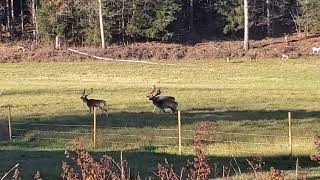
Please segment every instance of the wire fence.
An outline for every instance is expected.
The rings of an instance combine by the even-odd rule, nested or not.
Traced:
[[[291,130],[291,112],[288,113],[288,134],[269,134],[247,133],[240,132],[208,131],[204,131],[193,129],[184,129],[183,124],[179,126],[181,122],[179,115],[178,119],[177,128],[145,128],[141,131],[139,128],[115,127],[97,125],[94,127],[95,123],[89,124],[67,124],[15,122],[11,120],[11,111],[8,107],[6,119],[8,122],[8,134],[10,137],[10,141],[19,140],[26,138],[33,138],[39,140],[72,141],[76,138],[81,137],[87,141],[92,142],[93,146],[98,142],[98,147],[103,147],[109,144],[133,147],[141,146],[148,147],[166,147],[177,148],[178,152],[180,153],[193,147],[195,133],[203,133],[210,134],[210,136],[199,140],[204,141],[208,143],[211,151],[215,151],[233,153],[244,153],[261,154],[267,149],[268,152],[281,153],[285,153],[292,155],[294,148],[305,147],[305,141],[309,141],[312,142],[313,136],[293,136]]]

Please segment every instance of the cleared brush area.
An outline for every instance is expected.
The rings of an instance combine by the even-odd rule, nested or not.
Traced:
[[[0,99],[0,115],[7,112],[6,106],[11,105],[13,124],[13,135],[17,136],[12,143],[2,143],[0,147],[0,172],[18,162],[22,162],[23,172],[27,177],[32,176],[39,169],[45,177],[58,179],[64,150],[73,147],[73,138],[80,137],[88,142],[84,145],[98,155],[105,151],[116,157],[120,157],[119,153],[122,149],[131,169],[145,176],[151,175],[156,168],[158,162],[163,162],[165,158],[175,165],[185,165],[188,159],[192,159],[194,131],[199,122],[206,121],[216,122],[218,133],[213,135],[212,140],[206,151],[211,161],[221,168],[223,164],[228,164],[235,156],[244,172],[248,166],[245,159],[255,156],[262,156],[267,164],[266,170],[272,166],[286,170],[295,170],[295,158],[289,159],[287,111],[292,111],[293,156],[299,158],[300,165],[308,169],[314,178],[320,175],[318,165],[310,160],[309,156],[314,152],[313,137],[320,132],[319,110],[320,94],[320,81],[319,60],[296,60],[280,61],[271,59],[258,62],[237,61],[233,63],[227,63],[223,61],[205,62],[201,61],[179,62],[172,66],[160,65],[125,64],[105,62],[0,64],[0,89],[5,88]],[[152,113],[153,105],[146,97],[153,84],[161,88],[162,94],[175,96],[182,114],[182,156],[177,155],[177,114]],[[98,110],[97,125],[97,149],[92,149],[92,116],[80,97],[84,89],[94,88],[90,98],[107,100],[109,116]]]

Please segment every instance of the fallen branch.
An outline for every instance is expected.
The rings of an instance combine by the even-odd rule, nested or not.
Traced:
[[[4,180],[7,175],[13,170],[19,166],[19,163],[18,163],[10,169],[1,179],[2,180]]]
[[[223,48],[216,47],[215,45],[211,44],[212,47],[216,49],[225,53],[228,51],[221,49]]]
[[[101,57],[93,55],[83,52],[69,48],[68,49],[69,51],[83,55],[91,57],[96,59],[110,61],[126,62],[133,63],[140,63],[147,64],[162,65],[176,65],[174,64],[164,64],[151,62],[145,61],[129,60],[120,59],[116,59]]]

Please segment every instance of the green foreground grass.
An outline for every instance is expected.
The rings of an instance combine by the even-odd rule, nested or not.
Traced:
[[[79,136],[86,141],[86,147],[96,155],[106,151],[117,158],[121,149],[124,153],[133,171],[148,176],[154,171],[158,162],[163,162],[165,158],[177,166],[184,164],[193,157],[192,143],[193,131],[201,121],[216,122],[219,132],[225,132],[230,134],[216,134],[213,140],[225,142],[210,144],[206,151],[211,161],[221,168],[223,164],[228,165],[235,156],[244,172],[248,166],[245,159],[255,156],[262,156],[267,163],[266,170],[272,166],[287,170],[294,170],[296,160],[288,158],[288,129],[287,112],[292,111],[293,156],[299,158],[302,166],[306,168],[311,177],[315,178],[320,176],[318,165],[310,161],[309,155],[315,153],[312,136],[320,133],[319,109],[320,95],[320,60],[292,60],[288,61],[266,60],[254,63],[250,62],[228,63],[219,60],[206,62],[204,61],[176,62],[174,66],[159,65],[125,64],[106,62],[0,64],[0,88],[5,88],[0,100],[0,113],[6,113],[5,105],[12,105],[13,127],[13,135],[21,137],[15,139],[13,143],[0,143],[0,174],[19,161],[25,176],[29,177],[38,170],[51,179],[59,178],[61,162],[64,158],[63,149],[72,149],[73,143],[71,139]],[[183,156],[177,155],[177,119],[175,114],[152,113],[153,105],[146,97],[153,84],[160,87],[164,95],[176,96],[182,115]],[[87,127],[76,127],[70,126],[58,127],[54,125],[92,125],[92,118],[86,106],[81,102],[80,97],[84,88],[88,89],[93,88],[94,93],[88,97],[108,100],[109,116],[105,116],[102,112],[98,111],[98,148],[93,149],[91,145],[91,129]],[[50,126],[33,126],[42,123]],[[246,135],[245,134],[271,135],[270,136]]]

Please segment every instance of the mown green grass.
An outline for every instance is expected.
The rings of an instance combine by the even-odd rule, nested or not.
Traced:
[[[203,121],[211,121],[216,123],[219,131],[224,132],[287,136],[288,132],[287,112],[291,110],[293,118],[293,152],[294,156],[301,158],[301,163],[307,168],[312,170],[313,177],[319,175],[312,168],[317,167],[308,158],[314,151],[312,136],[320,133],[319,111],[320,93],[320,60],[300,60],[280,61],[267,59],[259,62],[246,62],[226,63],[222,61],[205,61],[175,62],[175,66],[131,64],[107,62],[0,64],[0,88],[5,87],[4,93],[0,98],[0,112],[6,112],[5,106],[11,104],[14,123],[47,123],[53,126],[12,125],[16,129],[24,129],[19,131],[14,130],[14,135],[23,135],[10,144],[2,143],[0,147],[1,158],[0,163],[1,173],[16,162],[22,161],[24,171],[28,176],[38,169],[49,177],[55,178],[59,176],[60,162],[63,158],[63,149],[72,149],[73,143],[69,139],[80,136],[87,141],[86,146],[89,150],[97,153],[107,151],[113,154],[121,150],[125,151],[128,159],[134,169],[147,176],[154,170],[158,162],[169,156],[176,165],[186,164],[186,159],[190,159],[193,153],[192,146],[192,140],[183,140],[183,156],[177,156],[177,139],[168,139],[160,137],[177,137],[177,130],[162,131],[157,129],[177,129],[176,114],[151,113],[153,106],[146,96],[153,84],[160,87],[164,95],[172,95],[176,97],[182,114],[182,130],[195,130],[198,124]],[[224,163],[228,165],[233,156],[239,159],[245,171],[247,165],[245,159],[254,156],[263,156],[269,164],[267,167],[274,166],[291,171],[294,167],[294,160],[288,158],[288,137],[263,137],[257,136],[216,134],[215,140],[224,141],[251,142],[247,144],[239,143],[215,143],[208,146],[207,153],[211,159],[221,167]],[[90,133],[91,129],[84,127],[54,127],[53,124],[92,124],[92,118],[86,106],[81,102],[80,98],[83,88],[89,89],[93,87],[94,93],[88,97],[107,100],[109,109],[108,117],[98,110],[98,149],[91,149],[91,135],[80,135],[80,133]],[[193,138],[193,132],[182,131],[183,138]],[[136,135],[132,137],[106,136],[106,134]],[[39,139],[40,138],[58,138],[57,140]],[[60,132],[74,132],[75,134],[64,134]],[[168,147],[158,147],[158,145],[172,145]],[[25,164],[32,162],[32,167]],[[49,165],[43,168],[46,161]],[[267,143],[265,144],[249,144],[251,143]]]

